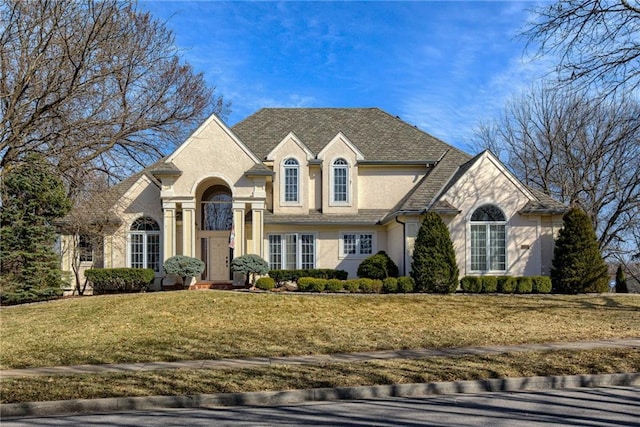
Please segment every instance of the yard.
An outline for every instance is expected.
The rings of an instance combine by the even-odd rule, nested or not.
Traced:
[[[2,309],[1,369],[63,365],[298,355],[389,349],[553,342],[636,337],[640,336],[640,298],[634,295],[533,296],[481,295],[315,295],[187,291],[78,298]],[[531,375],[640,371],[640,351],[621,350],[563,351],[350,364],[335,364],[326,366],[274,367],[225,371],[193,371],[185,370],[130,374],[110,374],[2,380],[2,402],[113,396],[255,390],[366,384]]]

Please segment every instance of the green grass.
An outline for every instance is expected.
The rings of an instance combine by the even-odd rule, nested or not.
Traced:
[[[88,375],[28,377],[22,378],[3,379],[0,391],[0,402],[4,403],[114,397],[162,395],[183,395],[203,393],[221,393],[330,387],[390,384],[549,375],[599,374],[621,372],[636,372],[640,370],[640,353],[635,349],[601,349],[597,350],[531,352],[481,356],[473,355],[455,357],[408,360],[394,360],[303,366],[272,366],[248,369],[222,370],[171,370],[147,372]]]
[[[640,336],[640,299],[632,295],[577,296],[413,295],[307,295],[199,291],[105,296],[62,300],[41,304],[4,308],[0,312],[2,325],[0,365],[1,369],[62,365],[181,360],[319,354],[389,349],[548,342],[634,337]]]

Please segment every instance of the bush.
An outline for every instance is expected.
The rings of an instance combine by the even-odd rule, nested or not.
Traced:
[[[382,280],[365,278],[358,279],[359,286],[359,290],[363,293],[381,293],[383,285]]]
[[[398,277],[398,267],[388,255],[383,251],[379,251],[378,253],[369,257],[362,261],[358,268],[357,273],[358,277],[362,278],[377,279],[382,280],[387,277]]]
[[[439,293],[450,293],[455,292],[458,286],[458,277],[459,273],[457,265],[453,246],[448,229],[438,214],[431,212],[427,212],[421,226],[415,241],[411,275],[415,282],[415,290]]]
[[[359,279],[351,279],[344,282],[344,289],[351,293],[355,293],[360,291],[360,284]]]
[[[482,292],[485,293],[493,293],[497,292],[498,286],[498,280],[496,276],[483,276],[482,279]]]
[[[300,277],[297,282],[299,290],[305,292],[323,292],[328,281],[326,279],[309,277]]]
[[[273,278],[269,277],[260,277],[256,282],[255,286],[259,289],[267,291],[272,290],[275,286],[275,281]]]
[[[14,286],[11,284],[2,284],[0,291],[0,305],[11,305],[20,304],[50,300],[59,298],[63,293],[62,289],[48,288],[41,288],[26,286]]]
[[[296,270],[269,270],[268,274],[279,284],[289,281],[297,282],[300,277],[306,277],[330,279],[346,280],[349,273],[343,270],[327,269],[298,269]]]
[[[92,284],[94,294],[119,293],[128,293],[145,291],[155,278],[155,274],[152,269],[132,268],[114,268],[112,269],[92,269],[85,271],[85,276]]]
[[[175,274],[182,278],[183,285],[187,286],[187,278],[192,277],[198,277],[203,273],[205,266],[204,262],[199,259],[187,256],[177,255],[167,259],[164,263],[164,269],[167,274]]]
[[[497,278],[498,286],[498,292],[503,293],[510,294],[515,292],[517,283],[515,278],[508,276],[500,276]]]
[[[626,280],[622,265],[620,264],[617,269],[616,272],[616,283],[615,290],[616,288],[616,293],[628,293],[628,289]]]
[[[409,276],[402,276],[400,277],[399,277],[397,282],[398,288],[398,293],[409,293],[414,292],[415,287],[415,283],[413,278]]]
[[[460,285],[463,291],[471,293],[480,293],[482,290],[482,278],[477,276],[464,276],[460,281]]]
[[[559,234],[554,250],[551,272],[551,276],[553,287],[556,292],[574,294],[585,292],[607,292],[609,279],[607,266],[602,257],[594,229],[590,219],[585,212],[578,208],[571,208],[563,217],[564,225]]]
[[[516,293],[521,294],[527,294],[532,293],[533,287],[533,281],[531,277],[518,277],[516,283]]]
[[[329,279],[326,283],[325,290],[328,292],[339,292],[343,291],[343,281],[338,279]]]
[[[269,265],[265,260],[258,255],[254,254],[245,254],[233,259],[231,263],[231,269],[235,272],[241,273],[245,275],[245,286],[249,286],[249,284],[255,285],[256,276],[263,276],[267,274],[269,270]],[[251,277],[254,279],[250,282]]]
[[[398,279],[393,277],[388,277],[383,280],[382,283],[383,286],[382,289],[384,293],[397,293],[398,291]]]
[[[543,294],[550,293],[552,289],[552,282],[550,277],[544,276],[535,276],[531,278],[533,282],[533,287],[532,292],[537,293]]]

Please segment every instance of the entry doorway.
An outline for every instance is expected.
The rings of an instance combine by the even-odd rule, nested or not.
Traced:
[[[219,233],[209,232],[213,235],[201,237],[201,258],[205,265],[205,269],[202,276],[202,280],[217,281],[226,281],[231,279],[230,270],[231,250],[228,243],[228,232]]]

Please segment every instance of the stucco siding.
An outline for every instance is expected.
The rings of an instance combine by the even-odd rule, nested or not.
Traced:
[[[425,169],[411,168],[375,167],[365,166],[358,167],[358,200],[360,209],[390,209],[396,205],[417,183],[425,175]]]

